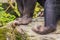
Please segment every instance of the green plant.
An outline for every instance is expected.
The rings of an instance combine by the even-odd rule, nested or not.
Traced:
[[[0,27],[0,40],[6,40],[6,35],[7,29],[3,28],[2,30]]]
[[[16,17],[15,16],[10,14],[11,13],[6,13],[3,7],[2,8],[2,4],[0,4],[0,27],[4,25],[6,25],[6,23],[7,23],[14,20]]]
[[[39,11],[40,12],[43,7],[37,2],[36,1],[35,11],[34,9],[34,14],[33,18],[35,18],[39,15],[37,15]]]
[[[5,27],[0,27],[0,40],[8,40],[6,39],[11,40],[29,40],[28,35],[26,33],[22,34],[20,34],[15,28],[14,31],[12,27],[9,28]]]

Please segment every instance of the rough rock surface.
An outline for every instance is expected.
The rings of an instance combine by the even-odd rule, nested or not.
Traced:
[[[40,17],[33,19],[31,23],[27,25],[21,25],[16,27],[16,28],[20,33],[24,33],[23,32],[24,31],[24,32],[28,34],[28,36],[30,39],[31,40],[60,40],[60,22],[58,22],[57,26],[56,30],[57,29],[55,32],[45,35],[41,35],[36,33],[31,30],[33,26],[34,27],[35,27],[39,25],[45,26],[44,25],[44,17]],[[23,31],[22,30],[21,32],[21,28],[23,30]]]

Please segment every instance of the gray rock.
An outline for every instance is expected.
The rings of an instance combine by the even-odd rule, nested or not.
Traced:
[[[46,35],[41,35],[36,33],[31,30],[33,26],[34,27],[35,27],[39,25],[45,26],[44,25],[44,18],[42,17],[43,18],[39,17],[34,19],[33,19],[31,23],[27,25],[21,25],[16,27],[17,31],[21,32],[20,33],[24,32],[27,33],[28,36],[30,40],[60,40],[60,25],[58,24],[56,29],[58,29],[54,32]],[[21,31],[22,28],[23,31]]]

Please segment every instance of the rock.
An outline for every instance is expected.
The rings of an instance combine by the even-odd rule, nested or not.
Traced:
[[[34,27],[40,25],[44,26],[44,17],[40,17],[33,19],[31,23],[27,25],[21,25],[16,27],[17,31],[21,33],[22,31],[19,30],[23,29],[24,32],[27,33],[28,36],[30,40],[60,40],[60,25],[58,24],[56,29],[58,29],[54,32],[46,35],[41,35],[36,33],[31,30],[33,26]]]

